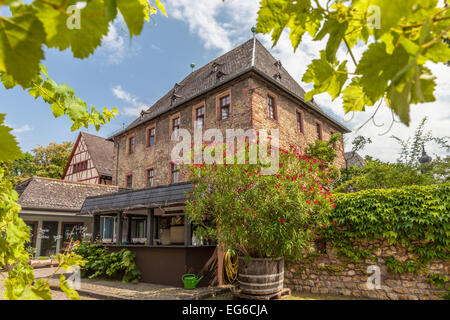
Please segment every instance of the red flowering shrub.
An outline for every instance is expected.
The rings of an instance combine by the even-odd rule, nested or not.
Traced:
[[[330,225],[329,214],[334,206],[333,199],[328,188],[333,181],[334,172],[315,157],[310,158],[299,153],[292,146],[289,151],[280,149],[279,170],[275,175],[261,175],[263,166],[259,164],[188,165],[185,171],[189,179],[194,185],[193,191],[186,203],[186,213],[196,227],[195,234],[201,237],[212,238],[243,255],[254,257],[284,257],[290,259],[297,259],[302,257],[305,250],[309,249],[318,232]]]

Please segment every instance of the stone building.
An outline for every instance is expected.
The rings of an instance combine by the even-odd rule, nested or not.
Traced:
[[[84,132],[80,132],[73,148],[62,177],[62,180],[71,181],[84,182],[96,184],[101,184],[112,185],[113,165],[113,161],[114,143],[101,137],[90,134]]]
[[[225,129],[257,130],[268,129],[270,135],[273,129],[279,129],[280,146],[286,148],[293,144],[302,150],[317,139],[328,139],[332,133],[348,133],[348,129],[325,113],[316,103],[303,101],[305,92],[274,57],[254,38],[241,45],[188,75],[131,124],[110,138],[114,144],[113,165],[114,163],[113,181],[117,186],[129,188],[114,194],[87,197],[79,213],[94,217],[93,238],[102,241],[112,250],[119,250],[124,247],[136,253],[136,263],[142,274],[142,281],[161,284],[180,286],[182,273],[204,274],[205,278],[199,286],[223,284],[223,251],[210,240],[196,239],[194,226],[185,217],[185,207],[186,193],[192,192],[192,186],[183,180],[178,167],[171,162],[171,152],[177,141],[170,140],[173,132],[184,128],[193,134],[194,128],[209,129],[219,129],[224,133]],[[335,144],[337,154],[335,165],[345,168],[343,138]]]
[[[285,147],[294,145],[304,150],[307,144],[319,139],[328,139],[332,133],[348,133],[348,129],[324,112],[316,103],[303,101],[305,92],[283,67],[255,37],[188,75],[185,79],[178,83],[165,95],[126,128],[111,137],[114,142],[115,149],[113,159],[115,167],[113,180],[119,186],[137,189],[181,182],[177,167],[170,163],[172,147],[178,142],[171,140],[172,131],[181,128],[188,129],[192,134],[195,124],[206,130],[210,128],[227,129],[271,129],[278,128],[280,133],[280,146]],[[337,154],[335,164],[339,167],[345,167],[344,147],[342,138],[335,146]]]

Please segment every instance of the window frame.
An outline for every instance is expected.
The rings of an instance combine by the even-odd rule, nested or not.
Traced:
[[[300,133],[304,134],[305,133],[304,120],[304,113],[301,109],[297,108],[296,109],[296,129],[298,133]],[[300,117],[300,129],[299,126],[299,115]]]
[[[315,127],[316,135],[316,140],[323,140],[323,127],[321,122],[319,121],[315,121],[316,129]]]
[[[203,100],[203,102],[193,106],[192,111],[192,128],[193,130],[198,129],[204,130],[205,126],[206,118],[206,104]],[[200,128],[198,128],[196,124],[197,124],[198,115],[197,113],[199,109],[200,109],[203,108],[203,117],[202,127]]]
[[[179,178],[180,170],[179,166],[172,162],[171,162],[169,166],[170,166],[170,184],[172,184],[179,183],[180,181],[180,176]],[[177,180],[175,183],[174,180],[174,173],[177,173]],[[177,169],[178,170],[174,170],[174,165]]]
[[[276,95],[272,92],[268,90],[267,94],[266,105],[267,103],[266,115],[267,113],[267,118],[272,120],[274,121],[278,121],[278,100]],[[273,103],[273,117],[270,117],[270,110],[269,99],[271,99]]]
[[[155,171],[153,167],[152,167],[145,169],[145,179],[147,188],[150,188],[154,186],[154,176],[155,172],[153,171]],[[152,171],[152,183],[153,184],[149,185],[149,172]]]
[[[152,124],[146,128],[146,147],[149,148],[154,147],[156,144],[156,124]],[[154,131],[153,138],[153,143],[154,144],[150,145],[150,141],[151,133],[152,129]]]
[[[127,137],[127,154],[130,155],[134,154],[135,152],[136,142],[135,138],[135,134],[132,134]],[[131,140],[133,140],[133,149],[131,149]]]
[[[125,184],[126,188],[132,189],[133,187],[133,174],[131,173],[129,174],[127,174],[125,178]],[[131,187],[128,186],[128,180],[130,176],[131,178]]]
[[[174,130],[174,120],[178,119],[179,120],[178,129],[182,128],[181,127],[181,115],[179,111],[178,113],[174,114],[171,117],[170,115],[169,132],[169,139],[171,140],[172,135]],[[176,137],[179,137],[179,133],[178,136]]]
[[[232,119],[232,110],[233,110],[232,106],[233,102],[232,98],[231,89],[227,89],[227,90],[220,93],[221,94],[216,95],[216,118],[217,122],[227,121]],[[222,99],[227,97],[228,96],[229,97],[228,112],[228,117],[224,119],[222,119],[222,110],[221,101]]]

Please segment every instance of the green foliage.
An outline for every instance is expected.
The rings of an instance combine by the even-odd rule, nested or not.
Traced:
[[[366,164],[362,169],[354,167],[342,170],[342,178],[335,183],[335,192],[350,192],[368,189],[393,188],[398,188],[403,186],[418,185],[427,185],[441,183],[446,183],[450,181],[450,157],[448,156],[441,158],[437,156],[429,163],[422,164],[418,161],[426,145],[432,142],[439,146],[441,150],[448,153],[450,149],[448,142],[448,137],[434,137],[431,131],[425,132],[424,127],[428,118],[425,117],[416,129],[414,134],[411,138],[404,139],[394,136],[390,137],[397,141],[401,145],[401,150],[396,163],[383,162],[379,160],[366,157]],[[353,152],[360,150],[368,143],[372,143],[370,139],[359,136],[352,142],[353,146]]]
[[[16,140],[14,136],[10,132],[12,129],[4,125],[5,114],[0,114],[0,161],[8,161],[16,159],[21,156],[21,152]]]
[[[307,148],[305,152],[309,157],[314,156],[323,161],[327,165],[331,165],[336,156],[335,144],[341,139],[341,133],[337,133],[332,135],[328,141],[324,140],[317,140],[313,143],[309,143]]]
[[[87,260],[81,271],[90,278],[93,278],[103,276],[107,276],[111,277],[118,274],[121,275],[123,274],[122,281],[136,283],[139,281],[141,273],[137,268],[134,262],[136,255],[129,250],[123,249],[117,252],[113,252],[109,253],[107,248],[104,247],[99,244],[91,244],[86,241],[83,241],[76,247],[75,252]]]
[[[21,158],[12,161],[4,162],[0,162],[0,166],[5,169],[5,179],[9,180],[15,185],[26,180],[35,175],[45,177],[59,179],[62,177],[64,170],[66,166],[74,145],[72,142],[63,142],[60,144],[52,142],[47,147],[39,146],[31,151],[33,152],[23,154]]]
[[[425,269],[427,263],[437,260],[449,261],[450,257],[448,249],[450,242],[450,184],[439,184],[441,185],[413,186],[394,189],[366,190],[349,194],[336,194],[336,208],[331,215],[331,219],[337,223],[324,230],[323,236],[328,243],[337,250],[339,255],[358,262],[371,256],[376,248],[364,251],[357,249],[359,243],[376,240],[387,241],[391,244],[399,244],[405,247],[408,253],[413,255],[413,259],[401,262],[392,257],[386,259],[386,266],[393,272],[418,272]]]
[[[296,259],[312,249],[312,241],[322,229],[327,227],[330,223],[327,215],[335,204],[327,188],[332,181],[330,176],[334,173],[319,159],[300,154],[292,146],[290,151],[280,150],[279,170],[274,175],[263,175],[264,166],[260,164],[248,164],[187,165],[188,178],[194,183],[194,188],[186,204],[186,214],[196,227],[196,235],[205,238],[213,239],[244,256],[257,257],[284,257],[288,259]],[[238,151],[236,157],[242,152]]]
[[[401,163],[389,163],[376,160],[367,157],[365,166],[361,169],[356,167],[352,167],[346,170],[343,170],[343,178],[335,184],[334,192],[354,192],[362,190],[373,189],[399,188],[403,186],[418,185],[430,185],[438,182],[432,174],[422,174],[420,170],[414,167]]]
[[[128,28],[130,37],[138,35],[142,32],[145,21],[149,21],[150,17],[160,11],[166,16],[164,7],[159,0],[151,4],[146,0],[93,0],[87,1],[85,6],[79,10],[79,26],[75,20],[78,14],[73,7],[80,1],[74,0],[35,0],[28,4],[17,1],[3,1],[2,5],[10,8],[11,16],[0,16],[0,79],[7,90],[19,85],[36,99],[41,98],[50,105],[55,118],[66,114],[73,123],[71,130],[76,130],[83,126],[87,128],[92,123],[98,131],[100,126],[110,121],[117,113],[117,109],[109,110],[105,108],[100,112],[93,106],[88,107],[87,103],[75,95],[75,91],[66,84],[58,84],[49,77],[47,69],[41,63],[44,58],[43,47],[54,48],[62,51],[70,48],[74,57],[82,59],[92,54],[101,43],[102,38],[107,35],[110,24],[120,11]],[[0,151],[4,147],[0,145]]]
[[[408,0],[402,1],[380,0],[331,0],[322,5],[317,0],[261,0],[257,21],[257,32],[271,35],[275,47],[284,29],[288,30],[290,40],[295,51],[298,47],[304,34],[309,33],[315,42],[327,38],[325,50],[320,51],[320,59],[314,59],[303,76],[303,81],[314,84],[313,89],[304,96],[308,101],[315,95],[327,91],[332,98],[342,97],[344,112],[362,111],[380,101],[385,101],[388,107],[397,114],[404,124],[409,125],[410,121],[409,113],[411,104],[421,103],[434,101],[435,78],[429,69],[424,66],[426,62],[445,63],[450,60],[450,47],[442,40],[447,40],[450,29],[450,7],[441,7],[437,0]],[[342,43],[353,63],[353,70],[348,71],[347,60],[338,61],[337,52]],[[365,47],[361,58],[358,62],[351,49],[362,44],[372,43]],[[373,11],[374,5],[379,11]]]
[[[34,157],[34,161],[36,168],[36,174],[39,176],[60,179],[62,175],[74,146],[74,142],[63,142],[60,144],[52,142],[46,147],[40,146],[32,150]]]

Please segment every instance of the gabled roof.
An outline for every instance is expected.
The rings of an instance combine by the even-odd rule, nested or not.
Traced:
[[[109,176],[113,177],[113,164],[114,144],[113,142],[105,139],[105,138],[90,134],[89,133],[81,132],[82,137],[83,137],[94,165],[99,173],[100,175]]]
[[[280,64],[279,69],[277,66],[278,62],[266,48],[255,37],[212,61],[188,75],[185,79],[180,82],[175,84],[174,88],[161,98],[139,117],[123,130],[116,133],[111,138],[117,136],[146,122],[151,120],[160,115],[223,84],[248,72],[253,71],[259,74],[277,86],[304,102],[306,106],[322,115],[333,123],[343,132],[350,132],[350,130],[326,113],[314,102],[305,102],[304,99],[305,92],[301,87]],[[213,69],[213,65],[218,67]]]
[[[57,210],[78,212],[81,208],[86,197],[106,194],[115,193],[120,189],[116,186],[91,184],[92,183],[74,182],[35,176],[15,186],[15,190],[19,193],[19,203],[23,209],[46,210]]]
[[[75,152],[79,145],[81,139],[83,139],[85,143],[89,153],[92,161],[99,174],[99,175],[113,177],[113,166],[114,144],[113,142],[104,138],[84,132],[80,132],[73,149],[63,174],[62,179],[64,179]]]
[[[361,169],[365,166],[366,162],[357,152],[350,151],[352,152],[346,152],[345,155],[346,164],[347,168],[350,168],[351,166],[355,166]]]

